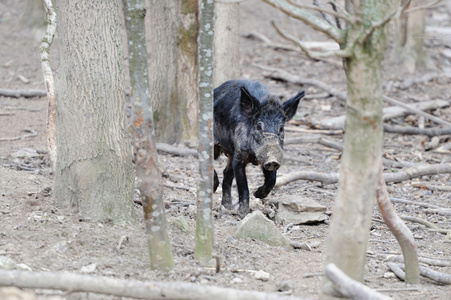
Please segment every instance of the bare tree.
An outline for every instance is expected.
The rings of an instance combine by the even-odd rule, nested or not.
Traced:
[[[381,64],[387,40],[387,24],[392,18],[401,14],[410,1],[401,7],[397,7],[390,1],[347,0],[343,7],[336,1],[331,1],[334,10],[320,6],[313,9],[335,17],[334,22],[321,19],[307,10],[313,8],[292,0],[262,0],[300,20],[333,39],[340,45],[340,50],[321,52],[314,52],[307,49],[303,43],[281,29],[276,27],[283,36],[292,41],[311,58],[323,58],[337,55],[343,59],[347,80],[346,120],[345,127],[344,149],[341,161],[340,176],[328,241],[327,263],[334,263],[350,277],[363,282],[364,269],[368,237],[382,157],[383,129],[382,107]],[[326,279],[323,289],[325,295],[332,294],[330,281]]]
[[[240,78],[240,58],[239,54],[240,40],[240,20],[239,9],[241,0],[215,0],[215,28],[214,43],[215,47],[214,52],[215,63],[214,74],[214,82],[213,86],[216,87],[228,80]]]
[[[197,130],[197,71],[198,67],[197,60],[198,14],[198,1],[194,0],[181,1],[177,0],[148,0],[149,16],[147,25],[149,41],[149,64],[156,70],[163,71],[150,73],[150,85],[152,93],[152,103],[157,141],[171,144],[186,141],[196,140]]]
[[[126,123],[122,44],[118,6],[117,1],[77,1],[63,0],[58,2],[57,12],[58,22],[58,35],[61,43],[59,69],[55,78],[56,92],[56,126],[57,160],[54,187],[54,195],[60,207],[74,207],[82,216],[96,220],[111,220],[117,223],[134,222],[133,205],[134,181],[131,147]]]
[[[198,150],[199,154],[199,180],[197,198],[196,237],[195,257],[199,260],[204,263],[212,258],[213,246],[213,218],[212,213],[213,191],[213,66],[214,62],[213,51],[214,21],[215,3],[211,0],[202,0],[200,9],[199,54],[199,102],[198,123],[199,127],[198,134],[199,146]]]
[[[165,206],[163,196],[163,189],[162,174],[158,165],[158,158],[155,139],[153,117],[153,112],[150,100],[151,93],[149,85],[149,74],[147,62],[147,51],[145,29],[145,19],[146,12],[144,0],[123,0],[125,23],[128,39],[129,72],[131,83],[132,123],[134,146],[134,153],[138,185],[141,195],[151,264],[152,269],[171,270],[174,265],[170,241],[167,231],[167,224],[165,214]]]

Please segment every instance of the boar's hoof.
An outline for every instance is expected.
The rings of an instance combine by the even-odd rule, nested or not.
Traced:
[[[228,210],[233,210],[234,206],[233,208],[232,199],[229,197],[223,197],[222,202],[221,200],[221,205]]]
[[[255,197],[261,199],[266,198],[270,191],[270,189],[268,189],[263,186],[261,188],[260,186],[254,194]]]
[[[276,161],[270,161],[272,162],[268,162],[263,165],[264,169],[268,171],[277,171],[280,167],[280,163]]]
[[[238,213],[240,218],[244,218],[247,214],[249,214],[250,211],[249,206],[240,205]]]

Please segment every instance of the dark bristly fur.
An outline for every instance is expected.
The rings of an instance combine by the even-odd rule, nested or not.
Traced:
[[[249,212],[249,193],[245,170],[247,164],[261,165],[266,182],[253,194],[259,198],[265,198],[275,185],[277,172],[283,157],[284,124],[293,117],[296,112],[299,101],[304,95],[304,90],[292,98],[282,103],[279,98],[270,94],[268,89],[259,82],[244,80],[232,80],[224,83],[214,90],[214,138],[215,142],[214,155],[216,160],[222,151],[228,158],[227,166],[224,170],[224,177],[222,187],[223,191],[222,204],[228,209],[232,209],[231,186],[234,177],[236,179],[239,197],[239,213],[242,218]],[[215,171],[215,192],[219,184],[218,178]]]

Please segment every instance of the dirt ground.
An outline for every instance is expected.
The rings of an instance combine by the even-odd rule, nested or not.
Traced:
[[[64,271],[139,280],[183,281],[224,287],[271,292],[283,291],[301,297],[312,299],[318,298],[324,265],[329,220],[313,225],[288,226],[278,223],[278,228],[290,239],[311,244],[312,251],[299,250],[288,247],[274,247],[253,239],[238,240],[233,236],[238,220],[232,215],[215,216],[216,252],[221,258],[221,272],[217,273],[198,266],[193,259],[195,220],[195,194],[197,165],[192,157],[180,157],[162,154],[160,158],[167,183],[190,189],[165,188],[165,198],[175,263],[175,267],[169,274],[151,270],[143,227],[137,228],[114,226],[87,220],[78,215],[58,209],[52,194],[52,174],[49,165],[45,136],[46,98],[10,98],[0,97],[0,261],[11,260],[35,271]],[[257,0],[248,0],[241,3],[242,22],[241,57],[242,77],[265,82],[272,92],[285,98],[304,88],[308,95],[322,94],[322,90],[311,86],[300,86],[268,79],[265,72],[256,67],[254,63],[280,68],[297,75],[320,80],[341,91],[346,89],[345,76],[339,60],[313,61],[296,52],[273,49],[259,40],[247,37],[252,31],[264,34],[274,42],[288,44],[275,34],[268,22],[271,18],[306,41],[322,41],[326,38]],[[0,6],[0,87],[14,89],[44,89],[38,50],[41,38],[24,23],[25,0],[2,0]],[[364,284],[396,299],[451,299],[451,286],[441,285],[423,277],[418,286],[407,286],[389,271],[386,260],[388,255],[401,253],[397,242],[381,219],[380,213],[375,205]],[[394,58],[386,59],[383,77],[387,95],[407,103],[441,99],[449,102],[451,98],[450,57],[446,55],[448,36],[433,36],[425,39],[426,52],[435,64],[439,77],[413,85],[404,91],[399,85],[406,79],[419,78],[431,70],[421,70],[409,75]],[[431,139],[425,136],[392,134],[386,133],[383,153],[387,159],[419,164],[438,164],[451,162],[450,152],[439,152],[434,150],[449,141],[449,136],[442,136],[438,146],[428,151],[425,146]],[[340,152],[317,144],[299,144],[286,146],[286,155],[299,160],[283,165],[278,176],[299,170],[338,172]],[[450,173],[410,180],[397,184],[388,184],[390,197],[451,208],[451,191],[416,188],[412,183],[423,182],[444,187],[450,187]],[[335,184],[324,186],[317,182],[299,180],[274,190],[267,198],[275,201],[286,195],[297,195],[315,200],[331,209],[337,189]],[[442,233],[431,231],[424,225],[408,222],[408,227],[412,230],[421,256],[451,262],[451,245]],[[295,118],[303,124],[297,128],[307,129],[310,122],[344,114],[344,103],[335,97],[322,98],[318,96],[303,100]],[[394,203],[399,214],[428,220],[440,228],[451,230],[451,217],[425,211],[421,205]],[[70,293],[38,289],[35,293],[40,300],[53,296],[59,299],[116,299],[117,297],[83,293]],[[427,24],[432,26],[451,27],[451,16],[443,4],[428,12]],[[252,192],[258,187],[262,177],[258,168],[249,166],[247,171]],[[399,124],[418,125],[418,116],[408,116],[391,120],[386,124]],[[451,123],[451,107],[429,111],[435,115]],[[256,279],[250,271],[263,270],[271,275],[267,282]],[[56,40],[52,53],[52,66],[57,72],[58,60],[58,44]],[[343,134],[324,136],[338,143],[343,143]],[[251,198],[251,209],[260,209],[264,204]],[[438,271],[451,274],[451,267],[430,267]],[[298,133],[288,130],[288,138],[316,133]],[[142,224],[142,209],[136,204],[136,217]],[[220,192],[215,193],[216,208],[220,202]],[[180,219],[187,221],[188,227],[180,226]],[[438,126],[426,120],[425,127]],[[397,168],[389,168],[384,172],[396,172]],[[218,171],[225,160],[217,162]],[[277,209],[267,203],[266,208]]]

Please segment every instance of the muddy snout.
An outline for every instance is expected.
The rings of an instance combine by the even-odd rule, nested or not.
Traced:
[[[280,146],[278,142],[274,142],[270,143],[265,143],[261,150],[259,157],[259,161],[261,162],[263,168],[268,171],[276,171],[280,168],[283,158],[283,150]]]

